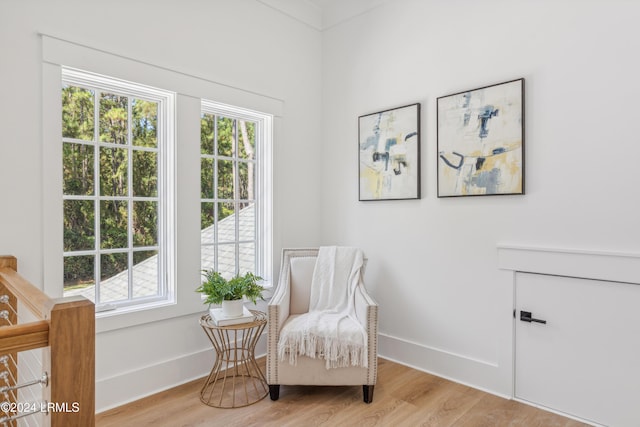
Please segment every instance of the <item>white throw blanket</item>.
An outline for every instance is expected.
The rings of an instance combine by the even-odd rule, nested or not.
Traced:
[[[332,368],[354,366],[367,367],[367,342],[366,331],[356,318],[355,309],[355,288],[361,283],[364,258],[362,250],[355,248],[333,246],[320,248],[312,278],[309,312],[298,316],[293,316],[286,322],[281,331],[278,346],[280,360],[284,361],[288,357],[290,363],[295,365],[299,354],[312,358],[325,358],[327,369]]]

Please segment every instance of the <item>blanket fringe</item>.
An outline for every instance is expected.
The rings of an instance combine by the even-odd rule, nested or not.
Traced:
[[[325,359],[325,365],[327,369],[339,368],[353,366],[368,367],[368,356],[366,346],[353,343],[347,343],[338,339],[330,337],[320,337],[312,334],[296,333],[292,333],[284,339],[281,339],[278,346],[278,355],[280,360],[284,361],[288,360],[290,364],[295,366],[297,363],[297,356],[300,355],[315,359],[320,358]]]

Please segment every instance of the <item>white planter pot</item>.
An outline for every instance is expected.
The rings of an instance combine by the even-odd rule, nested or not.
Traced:
[[[243,315],[244,302],[241,298],[240,300],[224,300],[222,303],[222,311],[224,316],[229,317],[239,317]]]

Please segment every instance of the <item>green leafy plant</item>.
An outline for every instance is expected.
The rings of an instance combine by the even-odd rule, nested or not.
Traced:
[[[258,298],[264,300],[261,293],[266,289],[257,282],[263,279],[249,272],[242,276],[236,276],[229,280],[225,279],[219,272],[212,270],[203,270],[204,281],[195,291],[205,295],[206,297],[204,304],[213,304],[217,305],[221,304],[223,300],[238,300],[245,297],[255,304]]]

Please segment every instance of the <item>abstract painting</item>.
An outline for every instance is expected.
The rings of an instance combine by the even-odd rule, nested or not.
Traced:
[[[437,105],[438,197],[520,194],[524,194],[524,78],[437,98]]]
[[[420,103],[405,106],[366,115],[359,116],[359,201],[383,200],[420,199]]]

